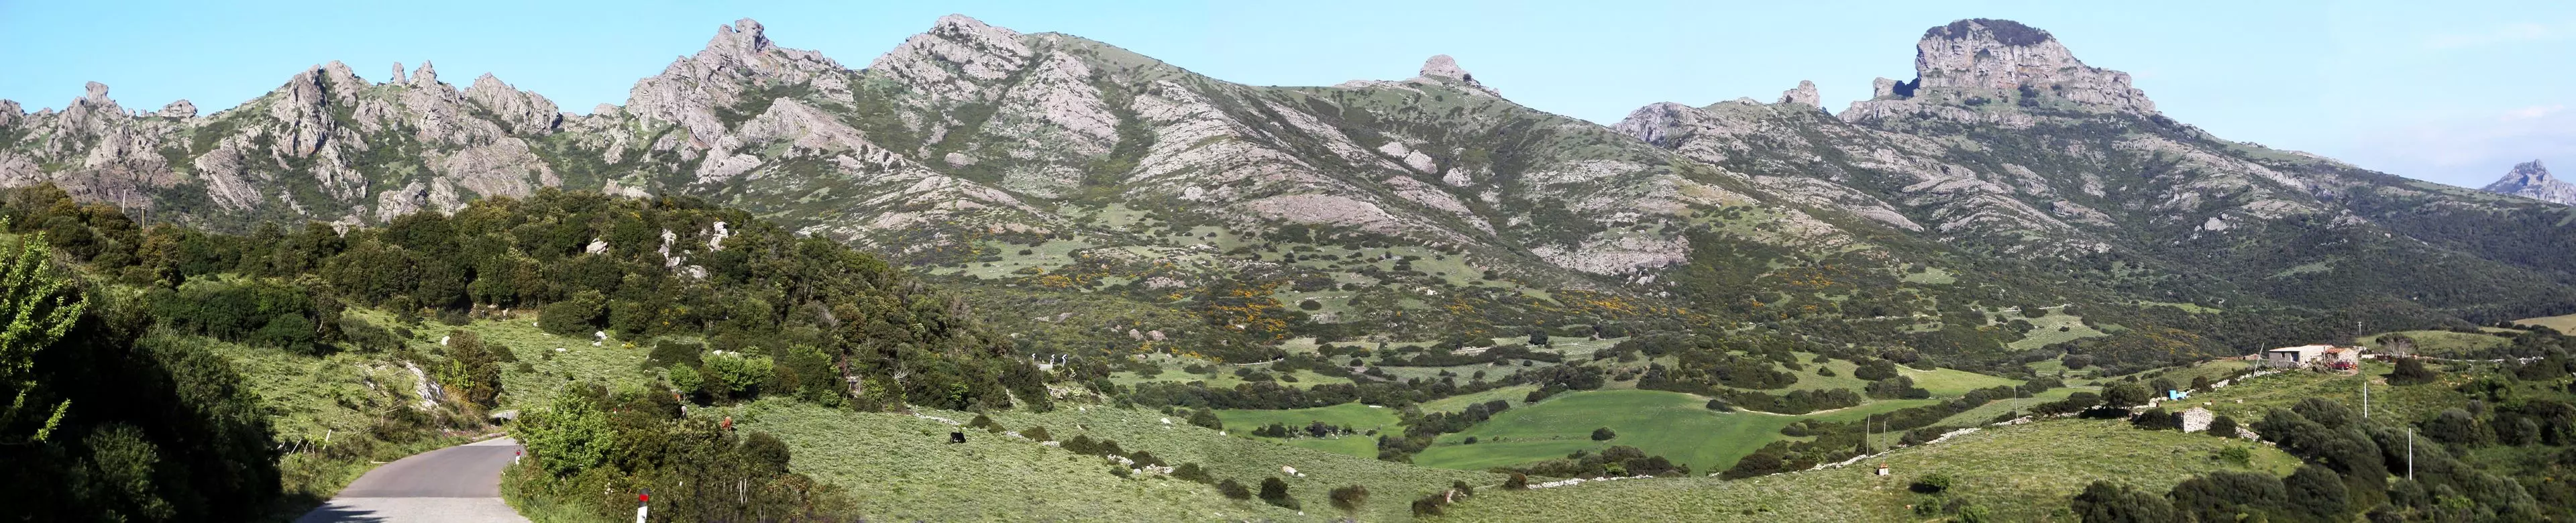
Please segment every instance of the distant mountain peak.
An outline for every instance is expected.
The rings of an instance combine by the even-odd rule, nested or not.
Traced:
[[[2576,185],[2555,179],[2539,159],[2515,165],[2505,176],[2481,189],[2490,192],[2514,195],[2563,204],[2576,205]]]

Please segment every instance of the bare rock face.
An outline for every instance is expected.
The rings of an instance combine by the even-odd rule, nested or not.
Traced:
[[[2554,179],[2540,159],[2516,165],[2507,175],[2482,189],[2489,192],[2515,195],[2562,204],[2576,205],[2576,184]]]
[[[1878,77],[1873,80],[1873,99],[1881,99],[1896,97],[1896,87],[1899,83],[1898,81],[1883,77]]]
[[[173,118],[193,118],[197,116],[198,110],[189,100],[181,99],[168,104],[153,115],[157,116]]]
[[[532,92],[520,91],[502,82],[494,76],[487,73],[477,78],[466,92],[466,97],[494,113],[510,126],[512,132],[524,134],[547,134],[557,129],[562,123],[561,113],[554,103],[542,96]]]
[[[837,78],[841,66],[816,52],[776,47],[765,35],[759,22],[745,18],[729,26],[721,26],[704,49],[692,56],[677,59],[660,74],[638,81],[631,91],[626,111],[648,119],[678,123],[701,145],[727,132],[716,113],[716,108],[734,106],[753,82],[781,86],[806,84],[820,91],[847,93],[848,86]]]
[[[2143,92],[2133,87],[2128,73],[2086,66],[2046,31],[2007,20],[1971,19],[1929,29],[1918,45],[1916,64],[1920,89],[1956,92],[1969,95],[2019,91],[2024,86],[2081,104],[2117,111],[2150,114],[2156,109]]]
[[[392,64],[392,69],[390,79],[387,83],[394,84],[404,84],[408,83],[406,70],[400,62],[396,62]]]
[[[1791,104],[1799,104],[1811,107],[1821,108],[1818,91],[1812,81],[1802,80],[1796,88],[1784,91],[1781,97],[1776,103]]]
[[[1430,57],[1422,67],[1416,80],[1421,81],[1454,85],[1465,88],[1469,91],[1499,97],[1499,92],[1478,82],[1472,75],[1458,65],[1453,57],[1443,54]]]
[[[409,83],[416,87],[435,87],[438,83],[437,74],[431,61],[424,60],[421,65],[412,75]]]

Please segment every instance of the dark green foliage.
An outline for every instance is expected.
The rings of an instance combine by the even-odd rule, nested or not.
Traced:
[[[1216,485],[1217,490],[1225,497],[1238,500],[1251,499],[1252,491],[1233,479],[1229,478],[1219,481]]]
[[[1258,494],[1261,499],[1270,504],[1286,508],[1295,509],[1301,504],[1290,495],[1287,484],[1278,477],[1269,477],[1262,481]]]
[[[1206,428],[1221,430],[1224,428],[1220,419],[1214,414],[1212,410],[1203,408],[1194,410],[1188,417],[1188,422],[1194,425]]]
[[[2169,412],[2160,407],[2156,407],[2136,414],[2131,420],[2132,425],[2142,430],[2179,430],[2182,428],[2180,414]]]
[[[473,331],[455,330],[448,335],[446,349],[448,361],[440,370],[437,377],[448,388],[462,392],[467,401],[486,409],[497,406],[502,387],[500,380],[500,354],[508,354],[508,348],[495,345],[487,347]]]
[[[1412,501],[1410,505],[1412,515],[1418,517],[1444,515],[1444,507],[1448,502],[1446,496],[1436,493]]]
[[[2204,433],[2211,435],[2226,438],[2233,438],[2237,436],[2239,428],[2238,422],[2230,416],[2220,415],[2214,417]]]
[[[2421,358],[2408,357],[2398,359],[2394,371],[2386,378],[2391,385],[2408,385],[2429,383],[2439,379],[2439,373],[2430,369]]]
[[[1919,493],[1932,494],[1939,494],[1947,491],[1955,485],[1955,479],[1946,474],[1938,473],[1933,473],[1920,477],[1909,485],[1909,489]]]
[[[531,413],[511,430],[527,449],[524,474],[504,486],[528,497],[543,497],[588,511],[596,517],[612,519],[633,513],[634,491],[643,488],[653,489],[653,513],[690,521],[748,521],[837,517],[851,510],[850,501],[836,488],[788,470],[792,451],[780,440],[765,433],[740,434],[707,418],[681,418],[681,405],[666,394],[645,391],[611,394],[598,385],[570,385],[545,409]],[[603,489],[618,494],[603,497]]]
[[[2101,395],[2102,407],[2106,409],[2124,409],[2145,404],[2149,401],[2151,394],[2145,386],[2131,382],[2114,383],[2105,387]]]
[[[2291,497],[2280,479],[2261,472],[2226,470],[2188,479],[2176,485],[2168,495],[2175,510],[2201,521],[2239,521],[2241,517],[2255,517],[2280,513],[2287,507]],[[2340,488],[2334,495],[2341,498]]]
[[[1590,438],[1595,441],[1606,441],[1615,438],[1617,434],[1607,427],[1600,427],[1590,433]]]
[[[1506,469],[1519,474],[1555,477],[1621,477],[1639,475],[1666,476],[1680,476],[1690,474],[1688,465],[1674,463],[1662,456],[1647,455],[1641,450],[1631,446],[1615,445],[1596,453],[1580,451],[1565,458],[1548,460]]]
[[[2162,497],[2127,486],[2106,481],[2095,481],[2073,498],[2072,509],[2080,520],[2089,523],[2167,523],[2181,521],[2174,506]]]
[[[2100,395],[2090,392],[2074,392],[2068,397],[2060,400],[2035,406],[2031,410],[2034,414],[2045,415],[2059,415],[2076,413],[2091,409],[2103,403]]]
[[[2330,520],[2349,511],[2345,481],[2334,472],[2318,465],[2310,464],[2301,467],[2290,476],[2282,481],[2287,492],[2287,508],[2296,513],[2319,520]]]
[[[1360,509],[1366,502],[1370,494],[1367,488],[1361,485],[1350,485],[1329,490],[1329,497],[1333,506],[1338,509],[1348,512],[1354,512]]]
[[[94,521],[124,520],[251,521],[281,499],[278,451],[266,408],[228,360],[191,343],[144,335],[152,323],[149,305],[91,294],[82,298],[87,307],[71,309],[69,328],[57,342],[27,348],[27,366],[5,369],[15,374],[0,382],[0,398],[22,398],[26,410],[10,409],[0,425],[0,481],[0,506],[15,517],[31,520]],[[77,287],[63,287],[64,297],[87,294]]]

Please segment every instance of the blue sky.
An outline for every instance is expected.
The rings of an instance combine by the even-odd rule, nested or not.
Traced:
[[[742,17],[759,18],[780,45],[818,51],[859,68],[942,15],[958,12],[1025,32],[1061,32],[1102,40],[1230,82],[1267,85],[1327,85],[1355,78],[1407,78],[1429,54],[1447,53],[1510,99],[1540,109],[1609,124],[1645,103],[1672,101],[1697,105],[1744,96],[1770,100],[1802,79],[1814,80],[1833,110],[1867,93],[1872,77],[1911,78],[1912,45],[1925,28],[1963,17],[2010,18],[2052,31],[2090,65],[2128,71],[2166,114],[2227,137],[2323,154],[2384,171],[2457,185],[2482,186],[2519,161],[2543,158],[2576,175],[2576,170],[2576,5],[2569,2],[2367,2],[2317,1],[2129,2],[2117,9],[2088,8],[2102,3],[2008,1],[1766,2],[1127,2],[1084,6],[1060,2],[417,2],[265,1],[0,1],[0,96],[34,108],[63,106],[89,81],[103,82],[126,107],[152,109],[181,97],[211,111],[266,93],[309,65],[340,59],[371,80],[384,80],[393,62],[435,61],[443,79],[461,86],[485,71],[581,113],[600,103],[622,103],[633,82],[702,47],[717,26]]]

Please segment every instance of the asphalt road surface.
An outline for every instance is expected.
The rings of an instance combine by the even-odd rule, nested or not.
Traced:
[[[418,454],[378,467],[345,487],[330,502],[299,517],[296,523],[363,522],[399,523],[404,522],[528,522],[499,499],[499,476],[520,448],[513,439],[500,438]]]

